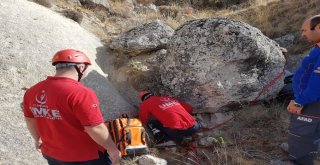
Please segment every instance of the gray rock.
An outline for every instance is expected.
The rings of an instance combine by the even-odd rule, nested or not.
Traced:
[[[73,4],[81,5],[80,1],[78,0],[69,0],[66,2]]]
[[[139,163],[139,165],[167,165],[167,161],[163,159],[155,157],[151,155],[144,155],[140,157],[138,161]]]
[[[152,66],[156,67],[156,66],[160,66],[161,63],[165,60],[165,56],[167,52],[167,50],[166,49],[162,49],[158,51],[155,51],[157,52],[151,54],[150,57],[145,61]],[[157,67],[157,69],[158,71],[159,67]]]
[[[149,23],[139,27],[132,29],[125,33],[121,36],[113,39],[110,45],[110,48],[129,55],[130,56],[135,56],[143,52],[148,52],[158,50],[164,48],[166,48],[168,40],[172,35],[173,33],[174,32],[172,28],[166,25],[160,21],[154,21],[156,22]]]
[[[162,63],[160,71],[162,83],[167,87],[178,97],[199,108],[198,112],[214,112],[221,110],[229,109],[235,104],[239,102],[249,102],[255,100],[259,92],[275,78],[281,73],[284,67],[285,60],[278,45],[272,40],[263,35],[260,30],[240,21],[230,20],[221,18],[215,19],[205,19],[189,21],[176,30],[175,34],[172,36],[167,49],[168,50],[165,61]],[[265,100],[276,96],[283,86],[283,75],[279,80],[260,96],[257,100]]]
[[[0,91],[1,95],[0,100],[0,113],[1,117],[0,124],[0,164],[21,165],[41,165],[46,164],[40,153],[35,150],[33,142],[24,122],[23,115],[20,107],[25,89],[46,78],[45,76],[54,74],[54,67],[52,67],[50,62],[53,54],[59,50],[67,48],[72,48],[84,51],[89,57],[93,63],[92,70],[84,83],[87,86],[91,87],[98,94],[102,112],[106,120],[117,117],[122,113],[131,113],[134,108],[123,99],[106,78],[106,73],[103,72],[95,61],[102,56],[107,57],[106,51],[99,39],[87,31],[82,28],[75,22],[60,15],[44,7],[31,2],[18,0],[2,0],[0,4],[0,66]]]
[[[297,38],[297,34],[293,33],[289,33],[291,34],[287,34],[283,36],[276,38],[273,40],[275,41],[282,47],[288,48],[292,46],[293,46],[294,43]]]
[[[146,6],[151,10],[156,11],[157,11],[157,9],[156,5],[152,4],[150,4]]]

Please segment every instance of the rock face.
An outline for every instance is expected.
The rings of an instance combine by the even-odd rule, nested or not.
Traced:
[[[107,60],[108,55],[100,40],[82,28],[75,22],[32,2],[17,0],[2,0],[0,4],[0,70],[0,91],[1,95],[0,100],[0,114],[1,118],[0,123],[0,164],[25,165],[39,165],[46,164],[40,153],[35,150],[32,138],[28,132],[25,124],[23,114],[20,107],[25,89],[46,78],[46,75],[54,75],[54,67],[52,67],[50,62],[53,54],[59,50],[69,48],[77,49],[81,50],[87,54],[93,63],[92,70],[87,78],[83,83],[87,86],[92,88],[98,94],[102,112],[106,120],[117,117],[122,113],[130,113],[135,109],[124,100],[110,82],[106,79],[106,75],[95,62],[102,56]]]
[[[169,39],[172,35],[174,31],[172,28],[166,25],[160,21],[156,21],[139,27],[134,28],[125,33],[121,36],[117,38],[113,39],[110,45],[110,48],[129,55],[130,56],[135,56],[143,52],[148,52],[161,49],[166,47]]]
[[[162,82],[167,87],[178,97],[185,100],[195,106],[202,109],[202,112],[215,112],[218,110],[222,110],[231,104],[244,101],[253,101],[260,91],[276,77],[281,73],[284,66],[285,61],[279,47],[276,43],[265,36],[257,29],[245,23],[238,21],[219,18],[215,19],[203,19],[190,21],[178,28],[170,41],[166,58],[160,69]],[[283,76],[281,78],[258,98],[263,100],[271,98],[283,87]]]

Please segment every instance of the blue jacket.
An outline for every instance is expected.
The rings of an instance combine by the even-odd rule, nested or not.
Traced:
[[[320,47],[318,46],[314,46],[312,50],[310,52],[303,60],[301,64],[295,73],[293,79],[293,87],[295,99],[295,102],[300,103],[298,104],[304,105],[312,103],[320,100],[320,73],[315,73],[314,70],[318,67],[320,67]]]

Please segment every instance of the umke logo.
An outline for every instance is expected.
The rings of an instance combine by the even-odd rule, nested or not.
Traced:
[[[36,95],[35,99],[36,103],[31,108],[31,109],[33,113],[34,117],[40,117],[49,119],[54,120],[62,120],[62,117],[59,110],[53,110],[49,108],[46,104],[47,100],[47,98],[46,94],[44,90],[42,90],[40,96]]]

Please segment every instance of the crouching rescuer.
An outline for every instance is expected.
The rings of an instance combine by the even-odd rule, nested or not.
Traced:
[[[99,104],[96,94],[90,89],[82,85],[80,81],[88,75],[87,67],[92,64],[88,57],[81,51],[70,49],[58,51],[53,57],[52,63],[56,68],[56,72],[55,76],[48,76],[46,80],[41,81],[27,90],[24,96],[24,105],[23,105],[25,120],[29,131],[34,139],[35,147],[43,156],[50,165],[70,165],[74,164],[89,165],[103,165],[117,163],[121,157],[121,153],[116,147],[110,136],[100,111]]]
[[[140,108],[139,113],[139,117],[142,123],[145,124],[152,125],[151,127],[159,130],[164,133],[166,137],[169,138],[165,140],[172,140],[178,144],[182,144],[181,143],[184,137],[192,135],[200,130],[201,126],[194,118],[191,114],[193,109],[190,105],[175,98],[166,96],[157,96],[152,93],[147,91],[139,92],[139,96],[141,100]],[[153,118],[152,120],[148,120],[151,115]]]

